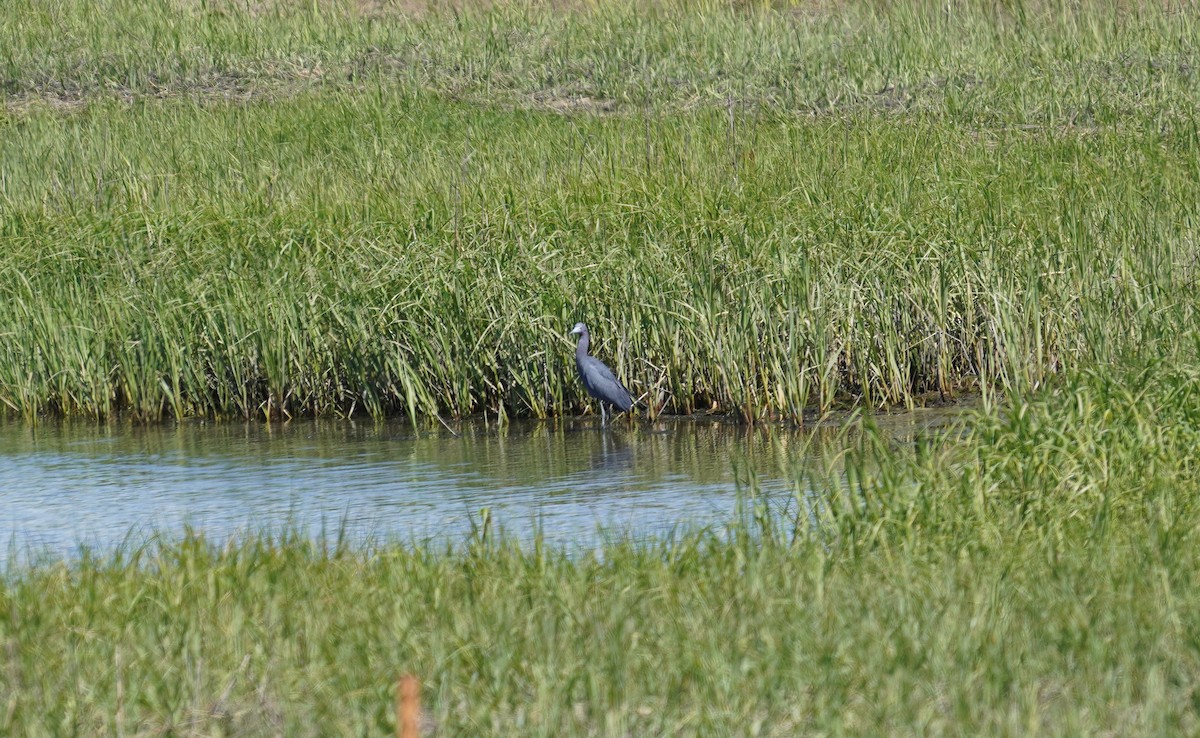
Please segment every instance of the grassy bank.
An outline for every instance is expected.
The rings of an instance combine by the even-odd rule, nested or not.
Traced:
[[[759,525],[752,499],[744,524],[666,541],[608,543],[592,556],[480,539],[446,549],[384,544],[364,549],[251,537],[215,546],[198,537],[71,563],[49,563],[11,569],[0,588],[0,726],[11,734],[384,735],[392,731],[392,681],[402,669],[421,674],[438,735],[782,735],[811,734],[1161,735],[1195,733],[1200,591],[1196,562],[1200,483],[1193,452],[1200,439],[1200,352],[1186,342],[1170,361],[1133,362],[1119,370],[1072,372],[1067,381],[1017,400],[1007,413],[979,413],[962,435],[901,448],[865,432],[847,457],[807,468],[823,510],[820,528]]]
[[[619,6],[565,11],[539,5],[448,13],[318,3],[303,11],[224,4],[111,2],[100,13],[81,3],[0,9],[8,103],[0,146],[0,327],[0,402],[13,414],[227,415],[501,413],[540,416],[576,411],[583,402],[563,332],[578,319],[591,323],[601,356],[653,403],[679,413],[712,406],[750,418],[792,417],[839,402],[904,403],[929,392],[1036,386],[1065,367],[1115,356],[1116,347],[1190,317],[1194,306],[1197,138],[1191,57],[1196,26],[1169,12],[1123,10],[1118,24],[1097,9],[1081,11],[858,7],[795,12],[664,6],[637,15]]]

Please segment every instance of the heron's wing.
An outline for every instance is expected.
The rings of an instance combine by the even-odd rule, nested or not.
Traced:
[[[608,367],[601,360],[588,356],[580,361],[580,370],[586,382],[591,385],[591,389],[612,404],[627,407],[632,405],[633,401],[629,392]]]

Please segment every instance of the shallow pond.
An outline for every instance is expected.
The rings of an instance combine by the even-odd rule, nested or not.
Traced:
[[[343,532],[351,539],[462,540],[479,521],[482,508],[509,534],[524,538],[540,527],[548,542],[589,545],[608,531],[641,537],[660,534],[676,527],[727,522],[735,508],[738,484],[752,477],[761,493],[781,505],[805,499],[795,469],[839,439],[835,424],[810,432],[774,426],[749,428],[706,418],[681,418],[631,424],[618,421],[605,430],[591,417],[541,422],[512,422],[501,428],[478,421],[421,430],[402,424],[343,421],[312,421],[281,424],[188,422],[157,426],[53,422],[0,424],[0,541],[9,543],[0,558],[37,553],[70,554],[82,544],[104,551],[155,533],[176,534],[189,525],[215,540],[240,532],[298,530],[313,536]],[[879,426],[901,441],[944,426],[960,410],[950,408],[877,416]]]

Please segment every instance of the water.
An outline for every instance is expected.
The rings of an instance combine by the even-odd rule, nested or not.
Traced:
[[[15,551],[69,556],[83,545],[102,551],[158,533],[179,534],[188,525],[216,541],[241,532],[298,530],[310,535],[343,533],[351,539],[463,540],[486,508],[506,533],[527,539],[539,526],[548,541],[573,545],[595,544],[605,530],[641,537],[658,535],[677,527],[725,523],[734,513],[738,483],[753,476],[764,497],[781,506],[805,500],[795,471],[813,455],[827,452],[836,429],[808,433],[776,426],[748,428],[709,419],[683,418],[630,426],[618,421],[605,431],[591,418],[512,423],[502,429],[477,421],[444,428],[415,431],[408,425],[347,421],[292,422],[286,424],[189,422],[146,427],[127,424],[51,423],[0,425],[0,543],[15,543]],[[901,440],[943,426],[954,411],[926,410],[879,418],[881,426]]]

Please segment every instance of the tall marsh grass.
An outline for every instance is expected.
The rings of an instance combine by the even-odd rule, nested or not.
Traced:
[[[713,408],[749,419],[792,418],[845,401],[877,405],[920,402],[925,395],[1035,387],[1065,367],[1111,355],[1194,313],[1197,134],[1188,48],[1196,29],[1172,12],[1123,10],[1118,23],[1097,12],[1034,6],[1004,12],[919,4],[790,12],[663,6],[650,13],[615,5],[567,12],[536,4],[440,13],[315,3],[306,10],[185,2],[163,7],[112,1],[102,11],[77,3],[0,10],[9,103],[0,148],[0,405],[15,414],[283,417],[296,414],[547,415],[574,411],[587,402],[573,376],[565,329],[580,319],[592,324],[599,352],[653,408],[680,413]],[[35,40],[58,28],[57,54],[35,53]]]

